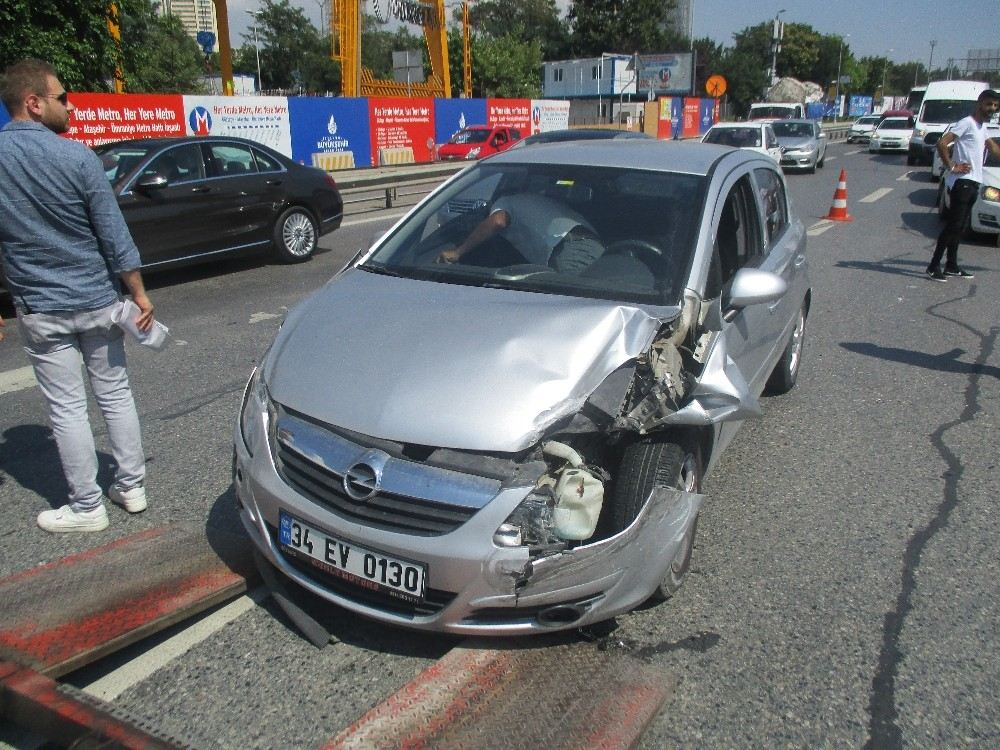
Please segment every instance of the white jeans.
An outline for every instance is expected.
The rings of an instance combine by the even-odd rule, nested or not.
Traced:
[[[93,393],[107,427],[112,453],[117,464],[115,482],[126,489],[144,483],[145,465],[138,417],[127,375],[123,333],[111,320],[116,304],[94,311],[18,314],[25,349],[49,409],[49,416],[69,490],[69,503],[76,510],[89,510],[103,504],[102,490],[97,483],[98,467],[94,440],[88,416],[86,390],[81,368],[81,358],[85,365]]]

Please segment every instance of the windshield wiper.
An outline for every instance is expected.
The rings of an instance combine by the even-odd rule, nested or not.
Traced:
[[[365,264],[357,267],[358,269],[372,273],[395,277],[403,277],[404,274],[400,271],[386,266],[371,265]]]

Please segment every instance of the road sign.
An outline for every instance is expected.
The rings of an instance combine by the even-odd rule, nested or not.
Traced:
[[[725,94],[727,87],[727,81],[723,76],[716,74],[709,77],[706,82],[706,90],[709,95],[716,98],[720,97]]]

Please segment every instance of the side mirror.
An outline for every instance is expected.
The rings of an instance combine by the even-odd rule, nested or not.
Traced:
[[[753,268],[742,268],[734,276],[727,296],[726,307],[738,309],[753,305],[773,302],[781,298],[787,291],[787,283],[777,274]]]
[[[142,190],[149,190],[162,189],[168,185],[168,180],[161,175],[153,174],[140,177],[135,184],[135,188]]]

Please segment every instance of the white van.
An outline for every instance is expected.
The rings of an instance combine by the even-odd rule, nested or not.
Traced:
[[[978,81],[936,81],[928,84],[910,139],[907,160],[907,164],[912,166],[917,163],[932,164],[934,151],[937,141],[948,125],[972,114],[980,92],[989,88],[989,83]]]

